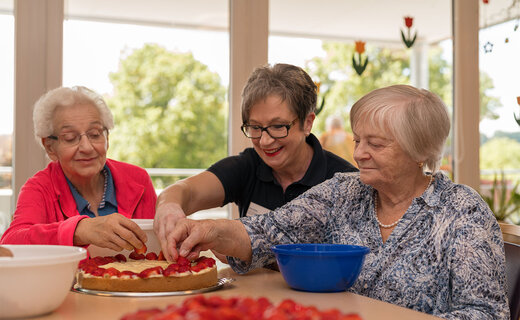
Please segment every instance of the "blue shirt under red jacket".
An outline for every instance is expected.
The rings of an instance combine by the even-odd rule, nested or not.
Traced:
[[[45,169],[40,171],[28,180],[21,189],[12,223],[1,238],[0,243],[5,244],[38,244],[73,245],[73,236],[79,220],[90,217],[78,213],[77,206],[59,162],[53,161]],[[154,218],[155,212],[156,193],[148,173],[143,169],[137,166],[113,160],[107,158],[106,165],[110,170],[113,178],[117,203],[117,212],[129,218],[150,219]]]

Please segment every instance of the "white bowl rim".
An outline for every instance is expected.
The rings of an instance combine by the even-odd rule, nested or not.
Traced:
[[[26,266],[49,265],[73,262],[78,262],[87,257],[87,250],[81,247],[57,245],[1,245],[6,248],[16,250],[16,247],[25,248],[43,249],[48,248],[60,250],[64,252],[51,253],[44,256],[24,257],[0,257],[0,269],[6,267],[19,267]]]
[[[152,230],[153,230],[153,219],[132,219],[143,231]]]

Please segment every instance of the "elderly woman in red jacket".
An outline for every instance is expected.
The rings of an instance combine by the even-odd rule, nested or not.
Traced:
[[[145,233],[130,218],[153,218],[155,214],[156,193],[149,176],[143,168],[105,158],[109,143],[109,130],[113,128],[113,117],[102,97],[85,87],[62,87],[50,91],[41,97],[35,104],[33,115],[35,135],[42,145],[51,161],[45,169],[37,173],[25,183],[20,192],[13,221],[2,237],[0,243],[7,244],[49,244],[82,246],[92,244],[118,251],[125,249],[141,248],[147,239]]]

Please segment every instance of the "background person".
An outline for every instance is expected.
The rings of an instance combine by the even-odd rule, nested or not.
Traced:
[[[146,234],[129,218],[154,218],[156,195],[150,178],[146,171],[136,166],[105,158],[109,143],[109,130],[113,128],[113,117],[102,97],[85,87],[62,87],[49,91],[36,102],[33,113],[35,136],[41,143],[51,161],[44,170],[37,173],[25,183],[20,192],[12,223],[0,239],[2,244],[50,244],[79,246],[93,244],[119,251],[125,249],[141,248],[146,239]]]
[[[314,120],[317,97],[316,86],[308,74],[302,69],[296,66],[285,64],[257,68],[249,78],[242,92],[242,131],[252,142],[254,148],[248,148],[238,155],[226,158],[214,164],[206,171],[176,183],[166,188],[158,197],[156,217],[154,221],[154,229],[159,239],[166,258],[171,261],[173,252],[172,239],[168,236],[174,228],[176,221],[196,211],[217,207],[233,202],[238,205],[241,217],[265,213],[279,207],[295,198],[313,186],[330,178],[337,172],[357,171],[355,167],[343,159],[322,149],[318,140],[311,132]]]
[[[509,311],[505,289],[505,264],[503,242],[500,228],[490,209],[476,191],[467,186],[455,184],[438,170],[444,145],[449,132],[450,122],[446,108],[440,98],[426,90],[403,85],[396,85],[372,91],[353,105],[350,117],[356,144],[354,155],[359,167],[360,173],[337,173],[333,178],[318,185],[274,212],[235,220],[180,220],[172,234],[175,249],[180,244],[179,253],[190,258],[197,256],[200,250],[211,249],[226,255],[233,269],[241,273],[272,263],[275,259],[270,249],[274,245],[288,243],[328,243],[361,245],[371,248],[358,279],[349,290],[355,293],[448,319],[509,319]]]
[[[353,155],[354,149],[355,144],[353,139],[353,135],[347,132],[344,128],[343,121],[340,116],[334,115],[330,115],[326,120],[326,131],[321,135],[319,140],[323,148],[324,149],[333,153],[345,159],[351,163],[354,163]]]

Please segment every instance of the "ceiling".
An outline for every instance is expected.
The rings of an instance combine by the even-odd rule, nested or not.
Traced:
[[[418,41],[434,43],[451,37],[451,22],[452,0],[299,0],[271,0],[269,5],[270,17],[269,25],[271,34],[276,35],[351,41],[356,40],[375,42],[400,43],[400,29],[405,29],[403,16],[414,16],[414,28],[418,34]],[[192,0],[188,1],[170,0],[65,0],[66,19],[75,19],[113,22],[224,31],[228,29],[228,0]],[[480,1],[481,26],[489,26],[520,16],[520,0],[490,0],[486,6]],[[0,0],[0,13],[12,10],[13,0]]]

